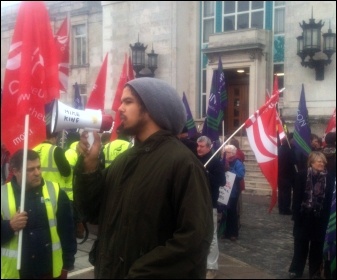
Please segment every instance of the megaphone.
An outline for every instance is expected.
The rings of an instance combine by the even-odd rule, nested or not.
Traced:
[[[64,129],[69,129],[82,128],[86,130],[95,131],[101,131],[99,132],[108,131],[112,126],[113,120],[112,115],[102,114],[101,110],[86,109],[84,110],[75,109],[71,107],[66,105],[58,100],[55,100],[53,105],[51,117],[51,133],[62,131]]]

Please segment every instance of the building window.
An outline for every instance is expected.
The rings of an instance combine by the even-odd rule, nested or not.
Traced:
[[[284,34],[285,24],[285,1],[275,1],[274,4],[274,34]]]
[[[87,28],[86,24],[79,24],[81,25],[76,25],[72,27],[73,31],[73,64],[76,65],[83,65],[87,64]]]
[[[208,43],[209,39],[209,36],[214,33],[215,27],[215,1],[203,1],[202,4],[202,28],[203,36],[202,34],[203,39],[203,43]]]
[[[86,106],[88,97],[87,94],[87,85],[85,84],[81,84],[79,85],[80,89],[80,95],[82,100],[82,104],[85,109]]]
[[[264,24],[265,12],[264,1],[223,1],[223,31],[239,30],[240,29],[255,28],[264,29]]]

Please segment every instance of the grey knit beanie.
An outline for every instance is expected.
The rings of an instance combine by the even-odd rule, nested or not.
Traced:
[[[133,79],[125,84],[132,87],[138,94],[144,103],[149,114],[154,121],[163,129],[171,131],[175,135],[180,134],[186,122],[186,114],[184,106],[175,89],[170,85],[166,82],[155,78],[149,78],[141,78]]]

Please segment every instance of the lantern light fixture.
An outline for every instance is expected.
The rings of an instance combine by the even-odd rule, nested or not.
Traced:
[[[327,60],[322,58],[322,54],[318,54],[318,58],[315,59],[314,57],[317,53],[321,52],[321,29],[324,25],[321,20],[316,23],[312,13],[312,17],[309,21],[309,24],[302,20],[302,25],[300,22],[300,26],[303,30],[302,35],[297,37],[297,55],[301,57],[301,65],[304,67],[308,67],[315,70],[316,74],[316,80],[320,81],[324,79],[324,67],[328,65],[332,62],[331,57],[336,51],[336,34],[332,32],[331,27],[331,23],[330,21],[328,32],[323,34],[323,53],[327,56]]]
[[[144,46],[144,44],[139,42],[139,34],[138,37],[138,42],[137,42],[133,45],[129,44],[132,51],[132,60],[133,68],[136,73],[136,78],[143,77],[154,77],[155,75],[154,73],[157,68],[158,56],[159,55],[155,53],[153,47],[153,43],[152,46],[152,52],[147,54],[148,57],[147,62],[147,67],[146,69],[145,56],[145,51],[147,47],[148,46]]]

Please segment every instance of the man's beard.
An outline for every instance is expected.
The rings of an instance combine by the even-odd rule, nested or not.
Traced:
[[[125,127],[123,123],[118,127],[119,133],[124,134],[124,135],[133,137],[138,135],[143,129],[145,125],[145,122],[143,118],[140,118],[137,123],[132,126],[128,127]]]

